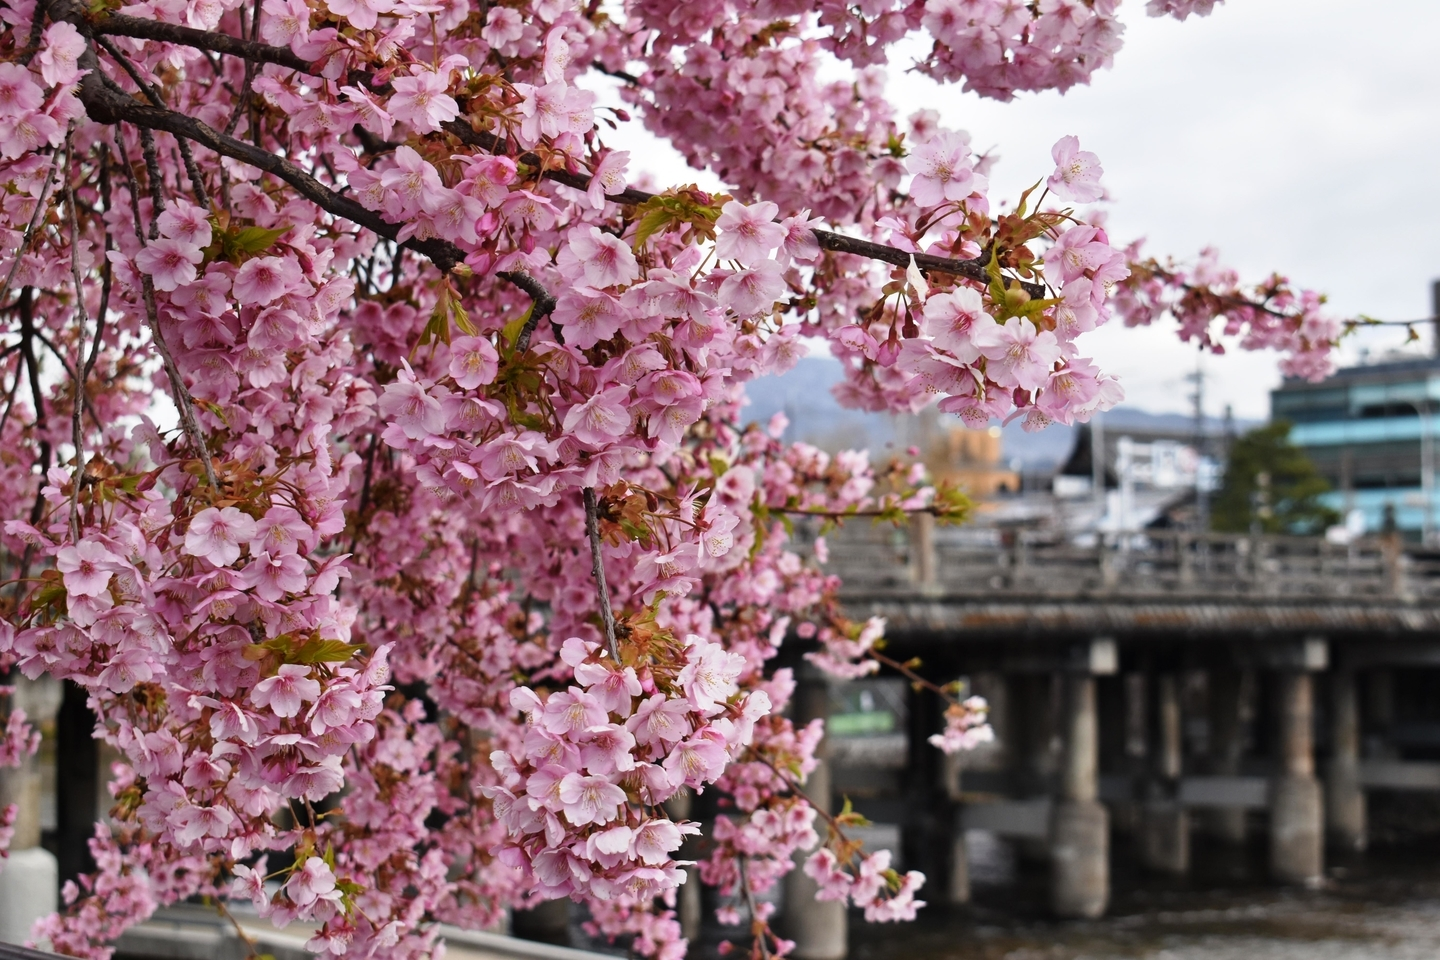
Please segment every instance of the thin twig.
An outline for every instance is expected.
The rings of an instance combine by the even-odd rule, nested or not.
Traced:
[[[213,902],[218,912],[232,924],[238,938],[247,946],[247,958],[252,958],[258,956],[258,942],[254,937],[247,933],[236,917],[232,914],[223,900],[215,899]]]
[[[5,411],[0,416],[0,443],[3,443],[4,430],[14,405],[14,399],[23,376],[23,358],[17,356],[15,374],[12,384],[7,393]]]
[[[583,492],[586,532],[590,546],[592,562],[592,573],[596,582],[601,615],[609,651],[617,666],[621,663],[616,635],[616,627],[603,565],[600,536],[598,526],[598,509],[595,491],[592,487],[584,487]]]
[[[759,947],[763,960],[769,960],[770,952],[764,936],[769,925],[758,917],[753,891],[748,880],[748,857],[742,855],[739,859],[739,876],[742,892],[751,920],[751,932]]]
[[[34,211],[18,246],[11,265],[4,282],[0,287],[0,303],[5,302],[12,282],[22,258],[27,251],[36,226],[46,206],[49,190],[58,167],[60,152],[54,151],[49,169]]]
[[[160,92],[143,78],[130,61],[108,41],[101,37],[96,40],[126,72],[139,89],[143,91],[155,106],[164,108],[166,105]],[[199,204],[214,213],[214,208],[188,142],[183,138],[176,137],[176,141],[193,190]]]
[[[79,496],[85,464],[82,423],[82,413],[86,388],[84,375],[88,369],[86,362],[86,340],[88,321],[78,257],[78,243],[79,239],[74,197],[74,182],[75,176],[72,138],[74,126],[73,121],[64,146],[66,158],[65,194],[70,234],[70,264],[75,293],[75,307],[78,323],[77,348],[73,381],[75,391],[72,407],[72,442],[75,453],[70,509],[70,530],[72,542],[78,542],[80,536],[79,509]]]
[[[206,440],[194,413],[189,392],[165,340],[160,326],[153,282],[149,274],[141,274],[142,295],[152,339],[171,384],[173,397],[183,428],[195,450],[207,481],[212,489],[218,490],[219,486]],[[142,128],[142,144],[146,149],[147,177],[151,180],[152,194],[151,239],[158,235],[158,214],[163,204],[157,181],[159,176],[158,164],[155,160],[153,137],[148,137],[148,131]],[[136,233],[143,241],[143,229],[138,202],[138,186],[127,162]]]

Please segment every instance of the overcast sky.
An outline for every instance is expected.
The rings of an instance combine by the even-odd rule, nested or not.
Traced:
[[[1179,22],[1146,18],[1141,0],[1128,0],[1122,8],[1127,40],[1112,68],[1067,94],[1024,95],[1008,105],[986,101],[905,72],[919,46],[896,52],[889,92],[904,116],[922,106],[939,109],[946,125],[971,131],[976,149],[995,148],[1001,159],[993,177],[992,199],[1011,198],[1053,169],[1048,149],[1062,135],[1073,134],[1100,156],[1111,196],[1110,232],[1116,242],[1146,236],[1149,252],[1189,259],[1210,244],[1248,279],[1260,279],[1274,269],[1328,294],[1336,314],[1411,319],[1429,316],[1429,280],[1440,275],[1440,239],[1435,226],[1440,203],[1440,77],[1433,48],[1440,29],[1438,0],[1227,0],[1208,18]],[[1082,339],[1103,368],[1120,376],[1131,404],[1159,411],[1189,411],[1188,388],[1180,378],[1195,367],[1196,353],[1167,327],[1151,330],[1103,329]],[[1268,390],[1279,382],[1274,355],[1236,352],[1202,361],[1209,377],[1207,410],[1216,415],[1230,402],[1241,417],[1268,416]],[[662,156],[654,141],[606,139],[634,150],[663,183],[682,177],[683,162]],[[1347,362],[1402,346],[1404,332],[1375,330],[1350,338],[1343,352]]]

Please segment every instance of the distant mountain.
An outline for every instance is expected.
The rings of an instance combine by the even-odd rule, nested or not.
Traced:
[[[918,417],[843,409],[830,391],[841,379],[841,365],[829,357],[806,357],[789,374],[761,378],[746,385],[750,401],[744,419],[765,422],[777,412],[784,413],[791,422],[784,439],[812,443],[824,449],[867,448],[878,454],[921,442],[928,430],[958,422],[956,418],[936,414],[933,408]],[[1048,473],[1067,460],[1079,428],[1057,424],[1036,433],[1025,432],[1019,419],[1003,427],[1003,454],[1013,467],[1027,473]],[[1183,414],[1157,413],[1121,406],[1104,414],[1106,430],[1120,436],[1127,429],[1140,433],[1185,435],[1193,429],[1193,419]],[[1217,418],[1206,418],[1205,430],[1216,435],[1223,430],[1223,422]],[[1241,431],[1255,424],[1250,421],[1236,421],[1234,428]]]

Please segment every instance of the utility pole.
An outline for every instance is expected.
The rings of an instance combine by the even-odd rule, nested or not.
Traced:
[[[1106,477],[1106,459],[1104,417],[1102,413],[1096,412],[1090,423],[1090,433],[1092,468],[1092,492],[1097,510],[1096,521],[1097,537],[1107,510]]]
[[[1210,522],[1210,510],[1209,495],[1203,470],[1208,445],[1204,419],[1204,386],[1205,376],[1201,363],[1201,355],[1198,353],[1195,372],[1186,376],[1186,380],[1195,386],[1191,398],[1193,402],[1193,445],[1197,458],[1195,478],[1196,508],[1196,529],[1200,532],[1208,531]]]

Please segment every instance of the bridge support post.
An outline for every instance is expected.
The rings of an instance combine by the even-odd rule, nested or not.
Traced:
[[[800,960],[843,960],[848,950],[848,932],[846,906],[843,902],[817,900],[818,886],[800,867],[809,851],[796,851],[797,865],[785,878],[783,928],[785,936],[796,943],[792,956]],[[814,719],[827,717],[829,713],[829,687],[822,679],[806,678],[803,674],[795,694],[793,714],[797,727]],[[831,812],[832,792],[827,748],[823,740],[817,751],[818,763],[807,779],[804,787],[806,795],[825,812]]]
[[[1340,850],[1363,851],[1367,844],[1366,801],[1360,782],[1358,765],[1360,741],[1359,711],[1355,677],[1352,671],[1342,669],[1331,674],[1332,692],[1332,730],[1333,756],[1326,774],[1325,811],[1327,829],[1331,842]]]
[[[8,857],[0,874],[0,943],[23,943],[29,939],[33,922],[58,909],[59,874],[56,858],[40,846],[41,832],[42,776],[37,756],[30,756],[18,767],[0,770],[0,808],[16,803],[17,813]],[[13,681],[17,689],[12,697],[37,726],[52,717],[57,704],[51,702],[50,689],[41,682],[27,680],[17,675]]]
[[[1278,766],[1271,787],[1270,865],[1273,876],[1282,882],[1315,885],[1323,878],[1323,806],[1321,790],[1314,774],[1313,739],[1313,683],[1309,673],[1288,669],[1280,674],[1278,688],[1278,713],[1280,741],[1277,752]]]
[[[1109,899],[1109,814],[1098,800],[1098,733],[1095,681],[1091,676],[1066,675],[1063,679],[1063,723],[1064,751],[1059,781],[1059,795],[1051,810],[1052,907],[1057,916],[1071,918],[1093,918],[1103,915]]]
[[[1210,672],[1208,676],[1209,754],[1210,774],[1220,776],[1239,776],[1244,749],[1244,725],[1242,716],[1246,709],[1246,694],[1253,686],[1253,674],[1222,668]],[[1242,845],[1246,837],[1246,810],[1239,807],[1216,807],[1202,812],[1203,828],[1208,835],[1226,844]]]
[[[1190,857],[1188,812],[1177,802],[1176,789],[1182,770],[1182,744],[1181,711],[1178,677],[1171,672],[1157,676],[1154,683],[1153,746],[1151,778],[1141,813],[1138,838],[1140,858],[1145,867],[1154,871],[1179,875],[1188,872]]]

